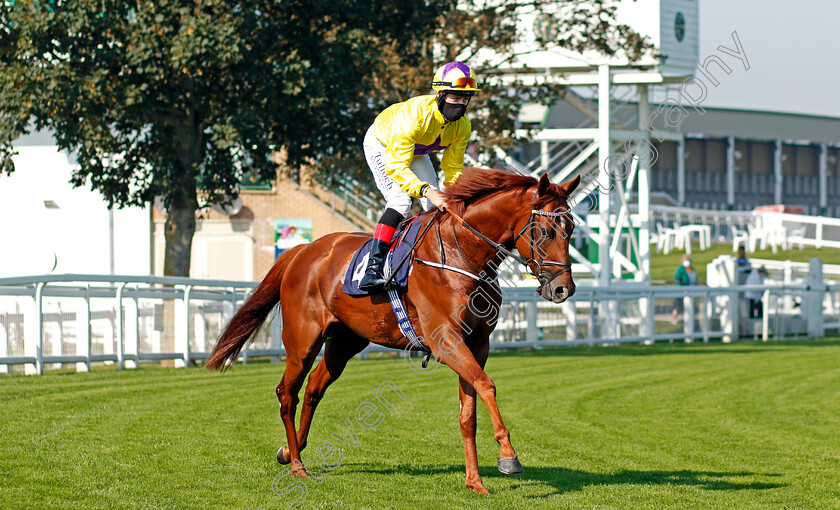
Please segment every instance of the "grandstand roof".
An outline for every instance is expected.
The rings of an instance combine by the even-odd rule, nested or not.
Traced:
[[[665,105],[661,114],[653,119],[653,127],[661,132],[673,132],[710,137],[725,137],[732,136],[744,139],[798,141],[818,143],[840,144],[840,118],[788,113],[756,111],[738,109],[704,108],[702,113],[688,105],[683,104],[684,113],[673,112],[674,118],[682,118],[677,127],[666,127],[664,120],[667,109],[677,109],[672,105]],[[586,121],[587,117],[568,103],[561,101],[552,108],[545,120],[544,128],[576,128]],[[619,109],[613,119],[621,121],[623,128],[631,131],[636,128],[636,102],[625,103],[623,110]],[[650,108],[652,116],[660,105],[653,103]]]

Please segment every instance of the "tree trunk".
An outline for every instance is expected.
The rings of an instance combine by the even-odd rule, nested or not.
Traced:
[[[203,139],[199,122],[193,112],[188,111],[184,118],[175,120],[174,124],[177,135],[175,142],[175,161],[176,171],[173,173],[168,206],[169,211],[165,225],[165,239],[164,276],[190,277],[190,271],[192,241],[196,228],[196,212],[198,208],[197,187],[197,172],[198,166],[204,158]],[[189,83],[184,83],[184,88],[191,88]]]
[[[197,199],[194,180],[184,178],[188,183],[182,182],[173,204],[169,208],[164,230],[165,240],[164,275],[171,276],[190,277],[190,271],[192,240],[196,229],[196,219]],[[163,305],[163,325],[165,338],[172,342],[168,349],[175,349],[175,300],[165,299]],[[165,367],[171,367],[176,366],[175,361],[171,360],[162,360],[161,365]]]
[[[190,277],[190,268],[192,241],[196,228],[196,221],[195,217],[197,206],[186,205],[178,208],[173,207],[169,209],[165,227],[165,244],[164,275]]]

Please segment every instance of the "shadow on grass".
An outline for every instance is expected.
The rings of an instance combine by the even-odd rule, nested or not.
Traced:
[[[479,473],[484,479],[501,478],[517,480],[523,483],[514,483],[511,488],[515,489],[537,483],[551,485],[558,494],[573,491],[578,491],[590,486],[627,485],[652,485],[691,486],[706,490],[720,491],[763,490],[785,487],[783,484],[754,481],[753,477],[779,477],[781,474],[770,474],[741,472],[692,471],[688,470],[668,471],[662,470],[648,471],[623,470],[613,473],[597,473],[558,467],[526,467],[522,474],[514,475],[505,475],[499,472],[495,466],[489,467],[479,467]],[[407,465],[389,467],[380,467],[356,464],[352,468],[361,472],[385,475],[400,474],[415,476],[423,476],[456,473],[464,474],[464,465],[436,466],[423,467]],[[551,494],[539,497],[550,497]]]

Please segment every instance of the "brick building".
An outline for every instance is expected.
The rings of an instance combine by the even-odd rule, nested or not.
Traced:
[[[275,261],[275,220],[311,220],[312,228],[311,235],[312,241],[332,232],[372,232],[370,225],[361,215],[345,214],[345,205],[335,195],[317,185],[306,181],[301,185],[279,176],[273,183],[252,189],[244,188],[240,193],[241,207],[234,215],[225,215],[215,208],[201,214],[197,223],[193,244],[191,266],[191,277],[248,281],[261,280]],[[165,243],[164,232],[165,215],[155,206],[152,213],[153,274],[162,275]]]

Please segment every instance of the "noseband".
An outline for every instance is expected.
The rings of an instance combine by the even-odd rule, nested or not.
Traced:
[[[519,232],[514,240],[514,247],[520,238],[525,232],[526,228],[530,228],[529,243],[530,255],[527,260],[519,256],[518,259],[532,271],[532,275],[536,277],[542,286],[550,284],[554,279],[571,270],[571,262],[567,263],[543,259],[542,261],[538,261],[534,256],[534,233],[535,227],[534,220],[534,216],[542,216],[554,218],[560,217],[568,213],[560,212],[549,212],[532,209],[528,221]],[[543,269],[543,266],[552,266],[559,267],[562,269],[553,274]],[[535,268],[531,270],[531,264],[536,264]]]
[[[559,217],[567,213],[561,212],[549,212],[532,209],[528,221],[514,239],[514,247],[530,226],[529,246],[530,254],[527,259],[509,250],[499,243],[489,238],[467,223],[453,212],[447,211],[460,221],[461,225],[491,246],[498,252],[514,258],[527,267],[530,272],[540,283],[541,287],[549,284],[555,279],[566,272],[570,272],[572,264],[544,259],[540,261],[535,258],[534,233],[534,216]],[[552,274],[542,268],[546,266],[560,267],[562,269]]]

